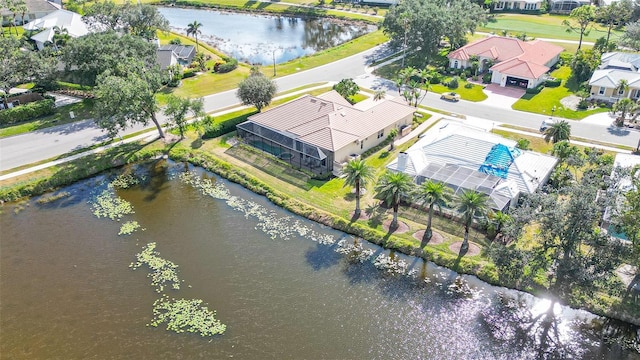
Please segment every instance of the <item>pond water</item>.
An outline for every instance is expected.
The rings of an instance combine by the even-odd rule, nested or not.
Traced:
[[[418,259],[393,255],[374,246],[365,246],[374,253],[362,263],[335,251],[354,241],[351,237],[295,216],[270,204],[267,200],[240,187],[184,165],[160,161],[152,165],[150,176],[140,167],[136,173],[142,180],[141,185],[114,191],[117,196],[130,202],[136,212],[118,222],[93,216],[90,201],[107,186],[108,176],[95,177],[60,190],[59,200],[4,205],[0,220],[2,239],[0,243],[0,327],[2,331],[0,350],[3,359],[74,359],[97,358],[212,359],[228,358],[253,359],[536,359],[544,358],[609,359],[640,359],[639,354],[604,343],[592,327],[604,321],[588,313],[558,306],[550,307],[548,301],[525,294],[487,285],[473,277],[461,276]],[[144,245],[154,241],[161,256],[178,264],[181,290],[164,290],[172,298],[203,299],[227,327],[226,333],[208,338],[146,326],[151,320],[153,302],[161,296],[153,290],[145,268],[133,271],[129,266]],[[382,253],[406,262],[417,274],[409,276],[378,269],[372,260]],[[207,196],[194,181],[216,181],[224,196]],[[144,229],[127,236],[117,236],[122,221],[136,220]],[[180,175],[186,171],[195,172],[191,177]]]
[[[305,18],[286,16],[257,15],[253,14],[224,12],[209,10],[174,8],[162,8],[158,10],[170,23],[171,27],[185,34],[188,25],[194,21],[202,23],[200,39],[212,45],[223,52],[241,61],[254,64],[273,64],[274,58],[276,63],[281,63],[333,47],[374,30],[374,26],[351,24],[330,19],[316,18]]]

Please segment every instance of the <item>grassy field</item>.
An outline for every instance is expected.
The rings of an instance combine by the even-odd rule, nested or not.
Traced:
[[[25,122],[23,123],[0,127],[0,138],[17,135],[54,126],[61,125],[87,119],[92,117],[93,104],[93,100],[84,100],[84,101],[77,103],[64,106],[56,109],[54,114],[39,118],[33,121]],[[74,118],[70,118],[70,112],[74,112]]]
[[[515,110],[524,111],[546,115],[551,113],[551,109],[555,107],[554,115],[559,117],[577,120],[582,119],[590,115],[603,112],[607,112],[608,108],[598,108],[590,110],[574,110],[564,107],[560,101],[566,97],[575,94],[578,90],[578,85],[570,78],[571,72],[570,67],[564,66],[552,72],[551,75],[556,78],[563,79],[561,86],[554,88],[545,87],[539,94],[526,94],[511,107]]]
[[[473,87],[467,88],[464,86],[469,82],[460,79],[458,88],[454,89],[450,89],[446,86],[441,84],[434,84],[429,87],[432,92],[440,94],[448,92],[454,92],[458,93],[463,100],[478,102],[487,99],[487,95],[483,91],[484,87],[479,85],[473,84]]]
[[[579,34],[566,31],[566,26],[562,25],[563,20],[568,19],[568,16],[547,14],[541,15],[515,14],[499,14],[495,16],[495,20],[488,23],[483,27],[478,28],[477,31],[492,32],[502,36],[502,30],[507,30],[510,34],[514,35],[526,33],[528,37],[545,38],[572,40],[579,40]],[[596,26],[589,34],[584,37],[583,41],[594,42],[601,37],[606,37],[606,30],[600,26]],[[624,32],[620,31],[612,31],[611,37],[614,41]]]

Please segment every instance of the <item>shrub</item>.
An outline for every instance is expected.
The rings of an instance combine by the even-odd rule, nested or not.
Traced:
[[[577,107],[579,110],[584,110],[588,109],[589,105],[589,102],[585,99],[581,99],[578,104]]]
[[[469,89],[473,88],[474,85],[471,83],[466,83],[464,86],[464,88]]]
[[[185,70],[182,76],[183,79],[190,78],[196,76],[196,71],[193,69],[187,69],[189,70]]]
[[[486,84],[487,84],[491,82],[492,74],[490,73],[485,73],[482,77],[482,82]]]
[[[433,73],[432,71],[431,77],[429,81],[430,84],[440,84],[442,80],[442,77],[440,73],[434,71]]]
[[[55,101],[49,98],[48,99],[33,102],[23,105],[18,106],[13,108],[0,111],[0,125],[13,124],[30,120],[32,120],[41,116],[53,114],[55,107]]]
[[[236,69],[238,65],[238,61],[236,59],[232,58],[228,58],[224,57],[225,63],[216,63],[214,66],[214,72],[219,73],[227,73],[232,71]]]
[[[572,63],[573,59],[573,54],[566,52],[562,52],[560,55],[560,59],[559,61],[560,65],[569,65]]]
[[[547,87],[551,87],[551,88],[560,86],[561,85],[562,79],[551,78],[551,79],[546,80],[544,84]]]
[[[178,38],[172,38],[169,42],[169,44],[176,45],[181,45],[181,40]]]
[[[527,94],[537,94],[541,92],[544,87],[544,84],[541,84],[534,88],[527,88],[526,91]]]
[[[454,76],[448,83],[447,85],[449,89],[455,89],[459,87],[459,78],[458,76]]]
[[[250,116],[257,112],[251,112],[246,114],[242,115],[217,123],[210,123],[205,125],[202,137],[204,139],[208,139],[218,137],[236,130],[236,125],[237,125],[245,121]]]

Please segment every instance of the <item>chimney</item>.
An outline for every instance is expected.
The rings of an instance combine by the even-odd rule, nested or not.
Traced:
[[[398,156],[397,166],[397,170],[401,172],[404,172],[406,167],[407,161],[409,156],[408,155],[406,152],[400,152]]]

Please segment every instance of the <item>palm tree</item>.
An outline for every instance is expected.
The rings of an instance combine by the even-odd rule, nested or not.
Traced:
[[[23,26],[25,22],[25,16],[26,14],[29,10],[24,0],[18,2],[18,6],[16,7],[16,11],[21,14],[21,20]]]
[[[388,138],[390,141],[390,145],[389,149],[391,152],[394,148],[394,143],[395,139],[398,135],[398,131],[396,128],[392,128],[389,133]]]
[[[61,46],[64,46],[70,39],[70,35],[68,34],[68,30],[65,28],[61,28],[57,26],[54,26],[53,31],[54,29],[54,35],[52,39],[52,43],[57,52],[58,51],[59,51]]]
[[[386,203],[391,205],[393,209],[393,219],[390,228],[397,228],[398,224],[397,220],[399,204],[402,196],[407,196],[411,191],[414,185],[412,178],[408,175],[402,172],[391,172],[387,171],[379,180],[375,188],[376,198],[384,200]]]
[[[202,33],[200,29],[200,28],[204,25],[196,20],[189,24],[186,32],[187,36],[194,35],[196,43],[196,53],[198,50],[198,35]]]
[[[374,169],[363,160],[357,159],[350,160],[344,167],[343,171],[346,175],[343,186],[351,186],[355,187],[356,202],[356,206],[354,214],[354,217],[359,217],[361,211],[360,206],[361,187],[365,187],[367,183],[373,180],[374,176]]]
[[[496,234],[500,233],[504,225],[512,221],[512,217],[508,214],[501,211],[497,211],[490,214],[490,218],[492,222],[495,227]]]
[[[467,250],[469,245],[468,244],[469,231],[474,218],[479,217],[485,217],[488,210],[488,196],[483,193],[471,190],[464,190],[458,198],[458,210],[461,214],[461,218],[463,221],[465,228],[465,232],[461,250]]]
[[[624,125],[624,121],[629,113],[633,112],[636,105],[632,99],[628,98],[623,98],[613,104],[611,111],[613,114],[619,113],[620,115],[616,117],[615,122],[616,126],[620,127]]]
[[[384,99],[386,95],[386,91],[384,90],[378,90],[376,91],[375,91],[373,99],[374,101],[378,101]]]
[[[432,219],[434,207],[438,206],[439,210],[442,211],[442,206],[446,206],[453,198],[453,193],[451,189],[443,183],[429,180],[421,184],[416,195],[418,201],[424,205],[428,204],[429,208],[427,226],[423,240],[429,240],[432,236]]]
[[[629,88],[629,82],[625,79],[620,79],[615,89],[618,98],[626,92]]]
[[[571,129],[571,125],[565,120],[560,120],[547,128],[544,132],[544,138],[547,143],[551,141],[554,143],[564,140],[569,140],[570,136]]]

